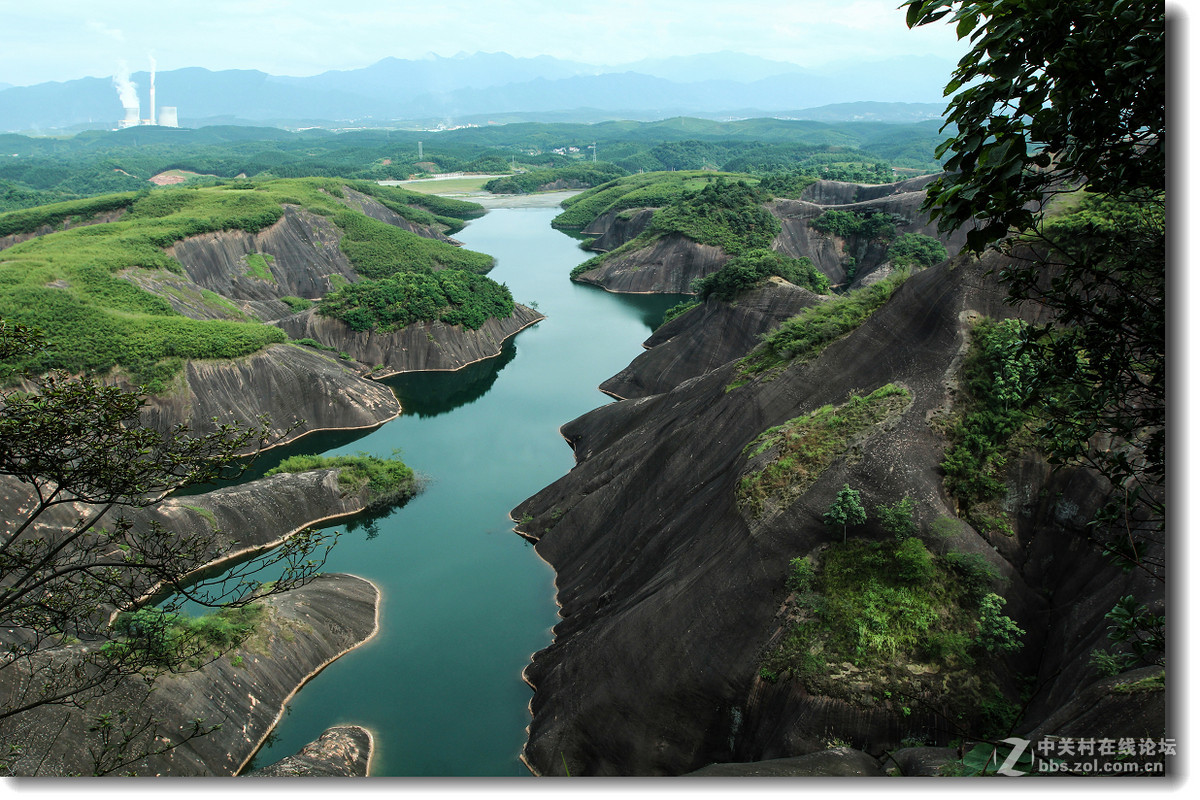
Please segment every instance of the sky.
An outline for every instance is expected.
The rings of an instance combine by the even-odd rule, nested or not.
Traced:
[[[933,55],[956,59],[966,49],[944,23],[908,31],[899,0],[738,0],[597,0],[569,3],[558,0],[359,0],[102,0],[57,0],[40,3],[3,0],[0,12],[0,84],[22,85],[114,75],[124,61],[132,71],[148,69],[152,57],[160,71],[196,66],[211,69],[255,69],[277,75],[308,76],[328,70],[362,68],[387,57],[414,59],[422,56],[501,51],[521,58],[543,55],[601,65],[625,64],[645,58],[731,51],[812,67],[850,60],[876,61],[903,55]]]

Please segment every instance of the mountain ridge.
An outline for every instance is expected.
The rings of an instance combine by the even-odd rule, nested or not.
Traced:
[[[188,67],[156,73],[157,105],[177,107],[184,127],[212,118],[232,118],[252,123],[292,121],[299,124],[352,122],[382,124],[429,118],[450,121],[473,115],[522,113],[540,115],[587,108],[606,113],[662,117],[696,113],[747,116],[854,102],[937,103],[953,63],[925,56],[836,66],[820,70],[730,52],[647,60],[613,67],[593,65],[547,57],[519,58],[503,53],[477,53],[449,58],[409,59],[386,58],[358,70],[333,70],[309,77],[276,76],[257,70]],[[61,130],[77,127],[114,127],[124,114],[118,93],[110,78],[87,77],[66,81],[0,88],[0,129],[8,131]],[[141,117],[149,118],[149,72],[131,74],[141,101]]]

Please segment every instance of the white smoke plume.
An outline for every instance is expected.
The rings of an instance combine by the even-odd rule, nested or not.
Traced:
[[[119,96],[123,108],[131,108],[139,106],[139,102],[136,84],[131,81],[128,67],[125,61],[121,60],[118,64],[118,68],[112,79]]]

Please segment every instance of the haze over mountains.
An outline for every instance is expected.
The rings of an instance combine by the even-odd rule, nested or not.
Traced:
[[[276,76],[253,70],[212,71],[197,67],[158,72],[156,78],[157,106],[177,106],[181,125],[189,127],[220,123],[269,124],[283,126],[425,126],[528,120],[587,122],[618,118],[650,120],[680,115],[716,117],[778,116],[839,121],[860,118],[908,123],[938,117],[944,105],[941,93],[955,62],[933,56],[896,58],[878,62],[836,64],[816,69],[729,52],[646,60],[611,68],[546,57],[516,58],[504,53],[480,53],[410,60],[387,58],[362,69],[327,72],[309,77]],[[0,131],[61,131],[115,127],[123,112],[112,78],[89,78],[0,89]],[[149,116],[149,72],[134,73],[144,117]]]

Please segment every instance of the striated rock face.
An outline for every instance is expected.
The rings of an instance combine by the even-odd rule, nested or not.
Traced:
[[[773,249],[794,257],[808,257],[835,284],[845,283],[847,277],[845,261],[852,256],[856,261],[855,281],[859,284],[887,261],[888,243],[844,238],[812,229],[810,223],[828,210],[837,210],[893,214],[908,221],[896,225],[898,234],[917,233],[938,239],[945,245],[951,259],[960,252],[966,241],[965,228],[948,236],[938,232],[936,223],[931,223],[921,206],[925,198],[924,187],[934,176],[926,176],[899,183],[874,186],[821,181],[807,189],[800,200],[778,199],[767,205],[768,210],[779,219],[782,230],[772,245]]]
[[[597,237],[589,249],[600,252],[611,251],[640,235],[648,226],[653,216],[653,208],[608,212],[600,216],[582,231],[582,235]]]
[[[691,293],[691,282],[719,270],[730,258],[721,248],[697,243],[679,234],[672,234],[658,239],[647,247],[606,260],[601,266],[581,274],[575,280],[600,286],[611,292],[626,293]]]
[[[914,275],[865,323],[812,360],[728,390],[737,377],[736,363],[726,364],[661,393],[604,406],[562,427],[578,461],[572,471],[511,511],[520,531],[555,570],[561,616],[551,645],[534,656],[524,675],[534,690],[525,760],[535,774],[564,774],[564,760],[573,775],[655,775],[687,773],[710,763],[792,757],[820,750],[831,735],[874,754],[897,746],[906,729],[900,714],[807,695],[795,686],[766,684],[758,677],[759,656],[783,628],[779,614],[788,562],[832,538],[821,517],[844,482],[859,488],[867,509],[911,495],[926,526],[939,516],[955,516],[938,468],[947,442],[929,420],[939,418],[951,400],[970,322],[981,314],[1001,319],[1016,313],[988,272],[1003,265],[994,254],[981,263],[965,258]],[[1054,475],[1034,462],[1012,465],[1014,536],[978,533],[963,522],[953,548],[980,555],[1008,580],[1006,613],[1028,632],[1023,652],[1005,658],[1009,673],[1038,675],[1047,697],[1069,699],[1079,687],[1079,658],[1106,642],[1104,623],[1094,620],[1143,579],[1080,557],[1079,525],[1098,489],[1092,476],[1067,470]],[[751,467],[743,450],[760,432],[827,404],[843,403],[853,391],[863,395],[891,381],[907,388],[913,401],[893,422],[875,428],[843,454],[800,495],[755,517],[737,506],[736,487]],[[867,538],[889,536],[873,520],[862,528]]]
[[[341,232],[329,219],[295,206],[285,205],[283,216],[277,223],[255,234],[234,230],[202,234],[178,242],[166,251],[182,264],[187,274],[195,284],[232,300],[245,301],[275,301],[284,296],[318,298],[335,288],[329,277],[335,274],[350,282],[359,279],[349,260],[340,249]],[[254,253],[270,255],[275,261],[266,260],[271,278],[265,279],[252,275],[246,256]]]
[[[203,719],[206,725],[221,724],[221,729],[187,742],[165,754],[145,758],[119,768],[120,774],[189,776],[238,774],[285,711],[283,706],[303,684],[331,662],[373,636],[377,629],[378,588],[366,579],[344,574],[325,574],[297,590],[268,599],[265,621],[239,648],[205,666],[202,671],[162,676],[148,695],[141,680],[129,680],[82,710],[47,706],[19,718],[20,734],[5,740],[23,742],[30,757],[14,764],[17,775],[51,775],[92,774],[93,764],[85,742],[96,743],[86,730],[100,714],[127,709],[158,719],[158,732],[176,741],[191,728],[191,720]]]
[[[306,745],[297,753],[269,766],[246,773],[251,777],[362,777],[367,775],[373,744],[370,732],[359,726],[338,726],[327,729],[317,740]]]
[[[776,277],[763,287],[743,294],[732,304],[713,299],[663,325],[644,342],[647,352],[640,355],[624,370],[601,384],[601,390],[619,399],[638,398],[667,391],[685,380],[708,372],[746,354],[758,344],[761,335],[802,310],[820,302],[820,296]]]
[[[299,531],[360,513],[365,510],[368,500],[366,487],[350,493],[339,485],[337,469],[322,469],[305,472],[280,474],[198,495],[169,497],[145,509],[128,509],[121,512],[139,528],[152,521],[180,535],[210,537],[221,552],[220,562],[234,561],[242,556],[276,546]]]
[[[489,318],[478,331],[439,322],[417,322],[393,332],[383,333],[375,330],[355,331],[342,321],[319,315],[312,309],[279,321],[279,326],[293,339],[311,338],[338,351],[345,352],[363,364],[382,365],[384,369],[373,372],[373,377],[382,377],[404,372],[424,370],[456,370],[472,363],[499,355],[503,342],[525,328],[546,317],[531,309],[516,303],[514,313],[506,319]]]
[[[293,440],[314,430],[371,428],[398,416],[400,405],[389,388],[359,376],[346,363],[330,355],[301,346],[278,344],[237,360],[191,361],[185,366],[183,387],[171,393],[148,398],[144,417],[148,424],[164,430],[179,422],[187,422],[198,435],[212,431],[217,423],[250,423],[264,414],[269,415],[273,430],[280,435],[298,419],[302,424],[277,444]]]
[[[925,187],[935,176],[929,175],[890,184],[875,185],[820,181],[807,188],[798,200],[778,199],[766,205],[767,210],[780,220],[782,230],[771,245],[772,249],[793,257],[808,257],[836,286],[847,283],[846,262],[852,257],[856,261],[854,284],[859,285],[879,279],[887,268],[888,242],[850,239],[818,232],[808,224],[830,209],[893,214],[902,219],[896,226],[898,233],[920,233],[941,240],[953,258],[966,242],[965,230],[946,237],[920,208],[925,198]],[[730,258],[721,249],[697,244],[677,234],[609,261],[575,278],[580,281],[600,285],[613,292],[690,292],[691,281],[717,270]],[[607,213],[590,223],[583,233],[597,237],[589,249],[604,252],[611,251],[640,235],[651,223],[653,208]]]

